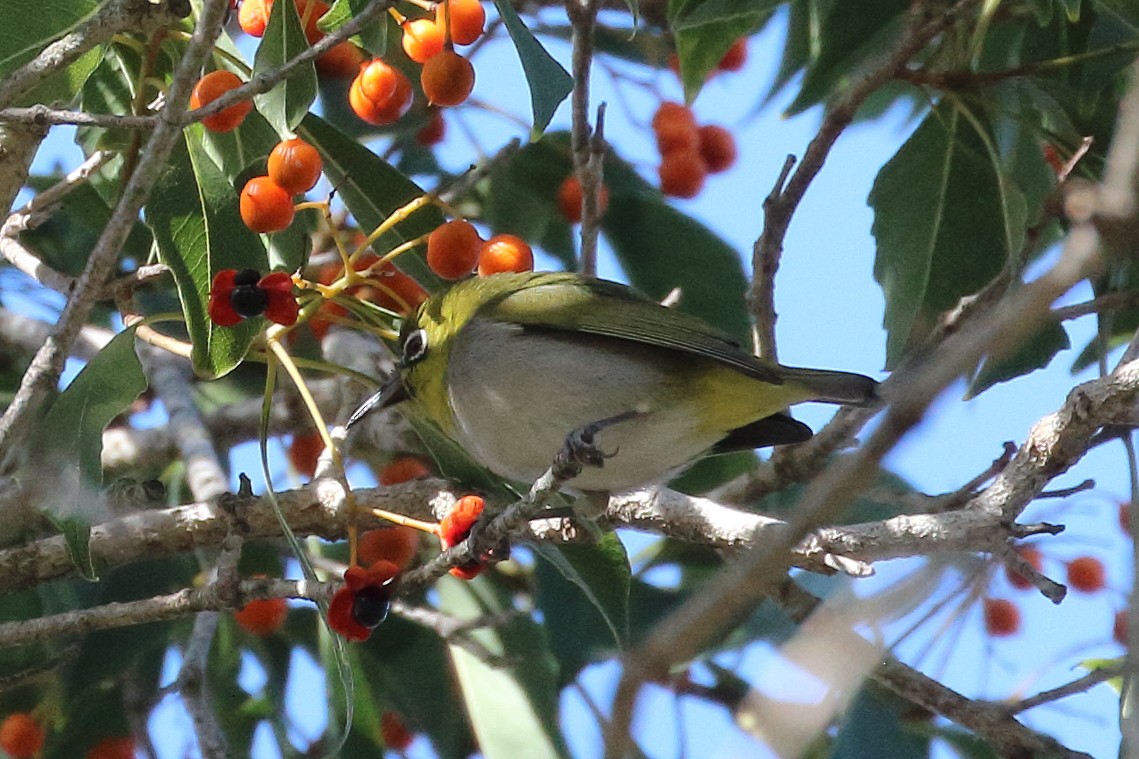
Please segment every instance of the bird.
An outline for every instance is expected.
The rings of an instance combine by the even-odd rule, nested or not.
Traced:
[[[429,297],[402,325],[398,341],[401,357],[392,376],[348,418],[349,429],[372,411],[408,403],[491,472],[514,482],[531,483],[547,471],[558,456],[578,461],[564,485],[580,491],[623,492],[669,479],[703,456],[806,441],[813,430],[787,413],[788,406],[807,401],[866,406],[878,404],[877,381],[861,374],[783,366],[755,356],[730,335],[701,318],[661,304],[624,284],[565,272],[523,272],[471,277]]]

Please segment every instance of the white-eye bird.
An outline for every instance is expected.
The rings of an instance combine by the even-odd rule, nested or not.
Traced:
[[[861,405],[876,403],[876,381],[854,373],[786,367],[757,358],[726,333],[699,318],[662,305],[621,284],[564,273],[505,273],[467,279],[428,299],[402,326],[399,342],[403,355],[393,376],[350,417],[349,428],[370,411],[401,403],[417,404],[419,411],[493,473],[528,484],[544,473],[570,439],[601,453],[600,465],[586,466],[566,484],[578,490],[617,492],[666,479],[703,455],[805,441],[813,432],[783,412],[791,405],[806,401]]]

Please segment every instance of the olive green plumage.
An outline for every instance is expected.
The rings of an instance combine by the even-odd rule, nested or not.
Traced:
[[[516,481],[530,482],[547,469],[569,433],[600,422],[595,443],[608,457],[602,467],[587,467],[568,484],[582,490],[620,491],[664,479],[704,454],[804,441],[811,430],[782,412],[792,404],[809,400],[864,405],[876,401],[874,380],[851,373],[785,367],[756,358],[725,333],[697,317],[661,305],[620,284],[563,273],[523,273],[470,278],[430,298],[402,328],[400,340],[404,355],[396,375],[351,418],[350,425],[374,408],[408,401],[493,472]]]

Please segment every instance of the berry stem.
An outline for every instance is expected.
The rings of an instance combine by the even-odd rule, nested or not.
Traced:
[[[438,537],[440,533],[440,526],[438,523],[421,520],[416,519],[382,509],[374,508],[370,512],[375,516],[401,526],[412,528]]]

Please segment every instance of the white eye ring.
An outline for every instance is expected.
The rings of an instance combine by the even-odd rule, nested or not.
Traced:
[[[403,344],[402,349],[403,357],[402,361],[405,366],[410,365],[422,359],[426,353],[427,349],[427,335],[424,329],[418,329],[408,335]]]

